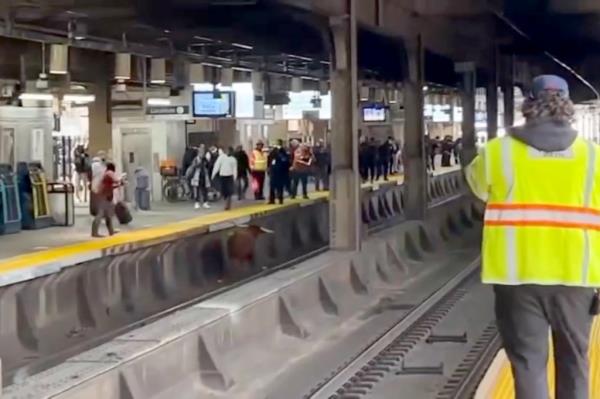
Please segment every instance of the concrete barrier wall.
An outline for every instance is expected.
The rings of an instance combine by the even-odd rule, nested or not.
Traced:
[[[3,394],[8,398],[59,398],[146,399],[210,397],[215,398],[236,398],[265,397],[265,389],[287,366],[319,347],[339,326],[351,326],[357,314],[381,302],[389,294],[403,289],[428,268],[438,265],[451,255],[470,263],[477,255],[480,236],[481,209],[469,201],[447,202],[430,210],[427,222],[407,222],[369,238],[360,254],[343,254],[328,252],[299,265],[251,282],[117,338],[92,350],[73,357],[57,368],[51,369],[8,387]]]
[[[221,225],[212,227],[210,232],[193,232],[147,247],[126,246],[114,248],[103,257],[41,278],[0,288],[0,358],[4,361],[5,382],[17,381],[45,369],[90,346],[106,340],[123,328],[184,303],[195,300],[288,263],[327,248],[329,237],[328,203],[324,200],[317,200],[295,207],[287,208],[255,218],[246,226]],[[382,259],[377,269],[381,276],[392,278],[403,271],[387,267],[390,259],[398,259],[401,252],[416,260],[422,260],[438,241],[455,238],[465,231],[459,211],[446,206],[443,211],[447,221],[436,227],[422,225],[417,231],[387,238],[388,242],[398,240],[389,251],[375,252]],[[363,220],[371,230],[400,223],[403,219],[403,186],[386,185],[363,195]],[[349,281],[340,281],[334,276],[321,278],[317,292],[321,301],[310,306],[327,306],[330,312],[343,314],[352,301],[346,298],[338,304],[333,297],[360,295],[367,285],[363,280],[362,271],[349,265]],[[432,191],[437,184],[447,188],[432,195],[434,204],[461,194],[459,174],[435,177],[429,185]],[[283,312],[283,317],[294,308],[295,295],[275,301],[273,305]],[[290,318],[287,331],[301,336],[305,328]],[[430,211],[432,215],[440,211],[434,206]],[[350,286],[353,292],[344,293]]]

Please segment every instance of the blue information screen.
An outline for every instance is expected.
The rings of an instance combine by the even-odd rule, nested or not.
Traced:
[[[372,106],[363,108],[363,122],[386,122],[386,108],[379,106]]]
[[[196,117],[233,117],[233,92],[218,92],[215,96],[215,92],[211,91],[198,91],[193,93],[193,115]]]

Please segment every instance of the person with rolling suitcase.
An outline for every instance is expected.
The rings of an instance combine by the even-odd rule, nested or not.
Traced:
[[[106,165],[106,169],[96,192],[96,214],[92,223],[91,233],[92,237],[102,237],[99,233],[100,224],[104,219],[109,235],[114,235],[115,231],[112,219],[116,210],[113,202],[114,198],[114,189],[122,185],[122,181],[116,177],[115,168],[114,163],[108,162]],[[122,213],[121,208],[118,212]]]

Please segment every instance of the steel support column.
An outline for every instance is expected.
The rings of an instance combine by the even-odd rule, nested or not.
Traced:
[[[467,163],[471,161],[476,154],[475,110],[476,73],[474,63],[462,63],[456,65],[456,71],[462,74],[462,80],[461,95],[463,110],[462,135],[463,141],[463,154],[462,161]]]
[[[427,203],[427,172],[425,154],[425,143],[423,110],[424,104],[423,88],[424,84],[424,51],[421,35],[417,36],[406,41],[408,53],[408,75],[404,85],[405,123],[405,158],[406,162],[405,169],[406,204],[405,211],[408,219],[424,219]]]
[[[502,85],[504,109],[504,123],[505,129],[514,125],[514,115],[515,111],[514,106],[514,58],[511,54],[504,57],[504,63]]]
[[[487,122],[487,135],[489,141],[497,136],[498,126],[498,79],[497,56],[497,51],[495,46],[491,53],[490,68],[488,83],[486,89],[486,100]]]
[[[332,169],[330,197],[330,244],[332,248],[339,250],[359,250],[361,243],[361,214],[360,209],[361,197],[358,162],[357,83],[357,45],[356,0],[347,0],[346,16],[332,18],[330,22],[333,41],[332,52],[331,80],[332,100],[332,133],[331,137],[332,159]]]
[[[100,151],[104,151],[110,156],[112,152],[113,143],[112,142],[112,130],[110,94],[111,87],[107,79],[104,83],[99,82],[91,86],[92,91],[95,96],[95,101],[89,105],[89,146],[90,156],[94,156]],[[112,154],[114,160],[120,154]]]

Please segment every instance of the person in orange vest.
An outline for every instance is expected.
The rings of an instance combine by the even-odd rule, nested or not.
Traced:
[[[264,188],[265,178],[267,167],[267,156],[263,153],[264,144],[262,141],[258,141],[255,148],[252,152],[250,159],[250,167],[252,179],[252,185],[256,201],[257,200],[264,200]]]

